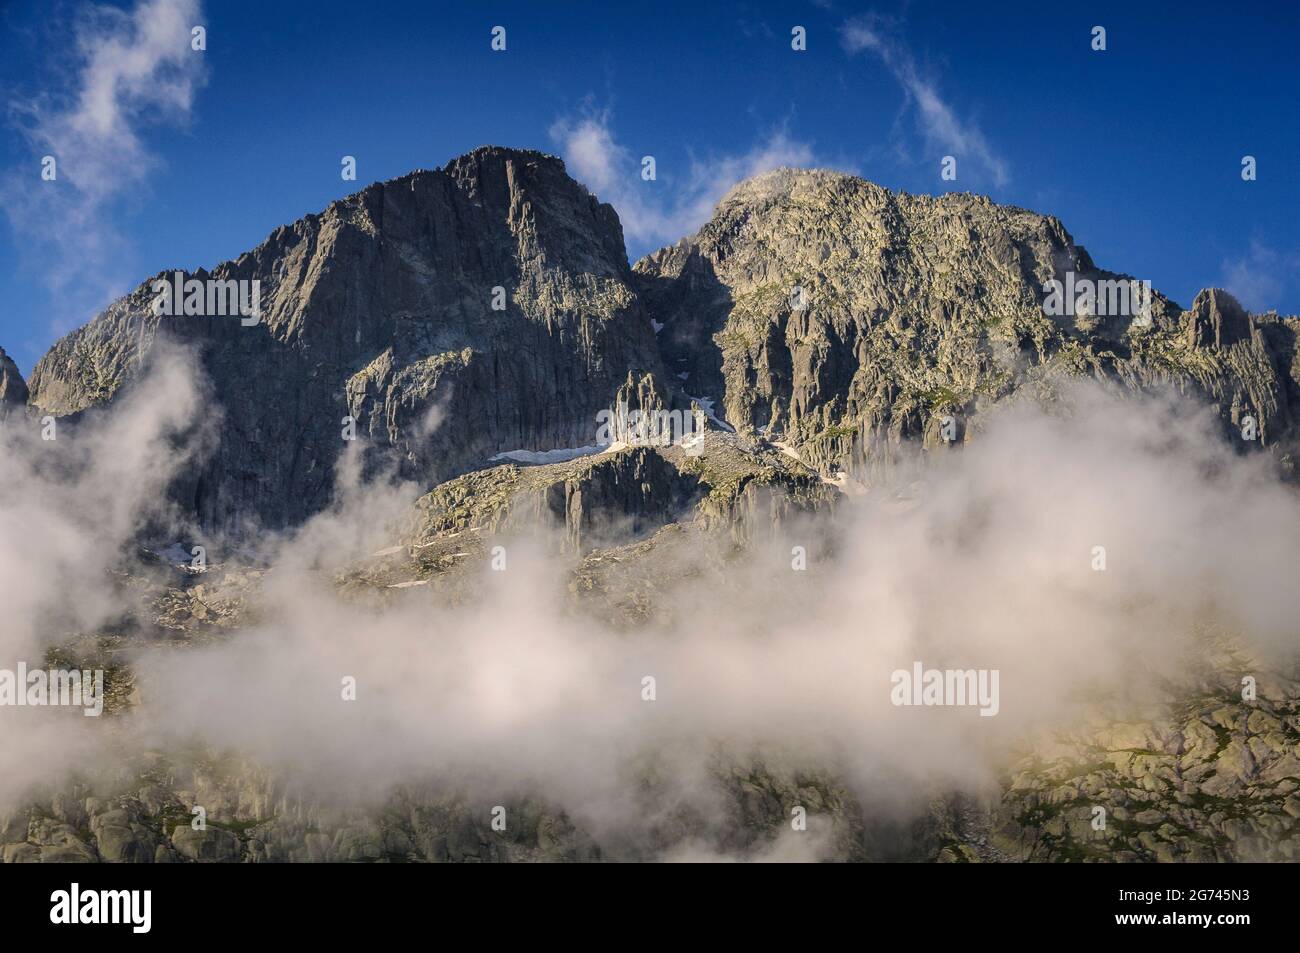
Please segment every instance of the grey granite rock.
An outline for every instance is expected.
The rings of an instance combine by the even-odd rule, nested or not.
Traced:
[[[175,494],[207,526],[228,528],[250,518],[269,526],[294,525],[328,501],[336,459],[345,447],[343,418],[352,417],[373,468],[388,466],[429,486],[483,464],[498,451],[582,446],[594,442],[597,412],[610,406],[629,373],[662,375],[649,318],[634,293],[616,213],[567,176],[561,160],[533,152],[483,147],[433,172],[422,171],[369,187],[275,232],[255,250],[193,277],[260,281],[262,322],[246,328],[237,317],[155,316],[150,281],[53,346],[31,376],[31,403],[43,411],[65,415],[112,399],[152,359],[163,336],[199,348],[201,367],[212,382],[212,418],[218,420],[215,451]],[[502,288],[504,310],[493,310],[495,288]]]
[[[15,409],[25,406],[29,396],[28,388],[13,360],[0,347],[0,419],[2,419]]]
[[[1226,423],[1254,415],[1263,445],[1294,442],[1292,427],[1299,401],[1295,318],[1249,315],[1225,291],[1203,291],[1186,313],[1155,290],[1147,319],[1134,305],[1106,315],[1047,314],[1047,281],[1118,281],[1129,277],[1100,270],[1057,219],[963,193],[932,197],[895,193],[855,177],[834,172],[783,169],[743,182],[722,199],[712,219],[694,235],[641,260],[635,266],[638,290],[663,328],[659,336],[665,363],[692,395],[716,399],[732,426],[783,439],[819,469],[871,469],[888,463],[893,446],[908,436],[936,445],[940,419],[951,414],[959,425],[1014,393],[1083,375],[1106,377],[1130,391],[1168,385],[1218,404]]]

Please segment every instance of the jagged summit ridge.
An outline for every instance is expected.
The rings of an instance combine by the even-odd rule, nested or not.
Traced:
[[[535,153],[486,148],[458,158],[440,170],[377,183],[275,232],[255,249],[196,277],[260,282],[262,320],[251,329],[224,318],[153,315],[151,286],[144,285],[50,349],[31,376],[32,404],[61,415],[109,400],[140,369],[160,333],[198,348],[203,369],[222,398],[224,412],[216,452],[192,487],[180,488],[181,502],[208,525],[230,525],[247,514],[268,525],[291,525],[318,509],[329,494],[333,464],[341,450],[340,421],[348,415],[378,456],[392,456],[403,473],[431,484],[478,465],[496,453],[523,447],[577,446],[591,441],[596,416],[628,377],[660,372],[652,328],[633,291],[620,224],[615,212],[566,175],[561,161]],[[425,425],[435,407],[449,425],[425,435]]]
[[[658,336],[666,365],[703,393],[719,395],[727,420],[743,432],[780,436],[825,469],[864,465],[868,473],[908,436],[939,444],[939,423],[949,415],[963,424],[1023,387],[1082,375],[1105,376],[1135,390],[1168,384],[1220,404],[1225,420],[1236,426],[1248,415],[1263,423],[1264,443],[1288,442],[1298,396],[1293,372],[1295,319],[1258,318],[1253,338],[1244,331],[1202,334],[1198,326],[1245,328],[1245,312],[1225,292],[1202,293],[1189,311],[1150,288],[1149,306],[1055,314],[1047,307],[1051,282],[1115,289],[1139,277],[1101,270],[1058,219],[967,193],[927,196],[893,192],[852,175],[824,170],[779,169],[735,186],[695,235],[637,261],[638,289],[664,331]]]
[[[0,414],[4,414],[12,407],[25,405],[29,395],[27,386],[18,368],[2,347],[0,347]]]
[[[1154,292],[1147,322],[1128,314],[1046,314],[1044,288],[1052,280],[1129,278],[1099,269],[1057,219],[962,192],[929,197],[894,192],[855,176],[829,170],[776,169],[734,186],[698,232],[629,266],[618,214],[568,175],[562,159],[539,152],[485,146],[428,170],[373,184],[274,232],[255,249],[195,276],[259,282],[263,319],[252,329],[222,319],[154,316],[150,281],[53,346],[30,375],[30,403],[45,413],[68,414],[108,401],[144,366],[160,334],[196,346],[224,410],[215,455],[178,497],[206,525],[230,526],[247,515],[273,527],[300,522],[328,499],[342,419],[351,417],[374,458],[429,486],[484,465],[499,452],[590,446],[597,414],[622,396],[680,405],[693,397],[711,400],[718,416],[747,435],[779,438],[823,470],[857,469],[865,480],[907,437],[937,444],[939,421],[950,415],[966,422],[1027,385],[1083,374],[1108,376],[1134,389],[1169,383],[1220,403],[1226,421],[1257,418],[1266,444],[1286,442],[1297,407],[1295,319],[1251,318],[1223,292],[1202,293],[1188,311]],[[505,311],[493,309],[498,288],[506,297]],[[443,425],[426,434],[434,408]]]

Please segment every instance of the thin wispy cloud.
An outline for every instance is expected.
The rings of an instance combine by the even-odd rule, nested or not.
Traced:
[[[1300,250],[1283,252],[1257,239],[1251,241],[1249,249],[1241,255],[1223,260],[1221,266],[1222,276],[1219,283],[1251,311],[1260,312],[1275,308],[1293,282],[1300,276]]]
[[[881,17],[869,16],[848,21],[840,28],[843,48],[851,55],[866,51],[877,56],[902,87],[908,104],[915,110],[918,124],[929,146],[957,158],[959,162],[971,162],[997,186],[1005,186],[1010,180],[1010,166],[993,148],[983,133],[972,121],[959,118],[953,106],[941,96],[936,83],[923,74],[910,50]]]
[[[776,129],[742,153],[704,157],[690,156],[685,165],[675,164],[673,155],[655,152],[657,180],[645,181],[641,176],[643,155],[634,153],[614,136],[609,110],[586,112],[557,120],[549,131],[571,174],[617,210],[630,244],[643,246],[666,245],[694,232],[710,218],[719,200],[738,182],[779,167],[824,167],[830,164],[817,156],[811,144],[793,138],[784,127]]]
[[[134,197],[161,162],[143,136],[150,124],[183,124],[192,114],[195,96],[205,79],[204,53],[191,49],[192,28],[203,24],[201,0],[142,0],[131,10],[89,5],[79,11],[66,58],[67,85],[6,102],[10,120],[30,145],[30,159],[17,168],[7,170],[0,190],[11,225],[24,246],[40,257],[47,285],[55,298],[55,323],[80,322],[91,311],[126,289],[123,283],[130,278],[123,257],[129,246],[113,223],[118,205]],[[55,158],[57,179],[48,182],[41,179],[43,156]]]

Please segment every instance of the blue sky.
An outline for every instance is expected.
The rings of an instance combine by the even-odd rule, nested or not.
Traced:
[[[167,0],[97,4],[59,0],[0,0],[0,88],[6,104],[0,147],[0,341],[26,374],[55,337],[87,321],[100,306],[163,268],[211,266],[259,243],[270,231],[372,181],[439,164],[487,142],[565,155],[572,173],[621,211],[632,259],[699,227],[715,199],[736,179],[775,164],[830,165],[909,192],[975,191],[1059,217],[1100,265],[1148,280],[1185,306],[1204,285],[1229,286],[1253,309],[1300,313],[1300,132],[1299,11],[1282,4],[999,3],[994,13],[970,3],[597,3],[267,2]],[[41,156],[54,152],[59,163],[56,182],[41,181]],[[189,24],[207,27],[207,50],[188,49]],[[658,180],[640,180],[640,157],[656,156]],[[957,157],[958,181],[940,180],[942,156]],[[357,182],[339,178],[343,155],[357,157]],[[1240,178],[1244,155],[1258,159],[1257,181]],[[492,52],[490,30],[504,25],[508,49]],[[807,28],[807,51],[790,49],[795,24]],[[1106,28],[1106,51],[1090,49],[1095,25]]]

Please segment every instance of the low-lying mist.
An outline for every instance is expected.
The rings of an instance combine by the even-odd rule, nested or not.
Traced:
[[[1270,454],[1231,447],[1213,410],[1176,395],[1121,397],[1095,383],[1068,387],[1049,413],[1024,401],[989,411],[963,448],[908,451],[925,465],[898,469],[909,478],[840,501],[833,556],[819,523],[787,522],[780,536],[808,553],[806,570],[765,550],[727,557],[724,580],[705,572],[660,590],[677,623],[669,630],[625,631],[582,609],[566,587],[574,564],[547,535],[505,540],[506,570],[478,567],[478,599],[449,606],[433,586],[411,588],[380,609],[339,594],[332,572],[390,545],[423,487],[359,479],[355,458],[341,466],[335,504],[294,532],[257,541],[275,560],[262,582],[261,620],[222,639],[133,650],[138,702],[124,714],[94,720],[54,709],[0,709],[0,801],[8,804],[105,759],[110,735],[116,752],[200,744],[249,756],[321,802],[366,803],[410,782],[452,786],[485,808],[522,793],[551,800],[595,832],[634,830],[646,822],[637,785],[651,762],[669,800],[720,811],[709,775],[719,751],[832,771],[864,802],[904,811],[935,790],[988,786],[1010,747],[1040,731],[1071,726],[1098,698],[1138,706],[1159,698],[1163,679],[1184,677],[1207,625],[1231,634],[1263,670],[1293,664],[1300,607],[1300,497],[1277,478]],[[139,610],[111,576],[143,526],[160,518],[165,486],[202,451],[191,424],[209,411],[192,363],[172,354],[112,409],[43,442],[35,423],[0,429],[0,667],[40,666],[46,650]],[[999,696],[991,717],[974,707],[894,705],[892,674],[923,668],[997,671]],[[217,541],[208,558],[231,567],[231,544]],[[684,845],[672,857],[707,856],[710,848]],[[355,700],[345,699],[345,679],[355,679]]]

